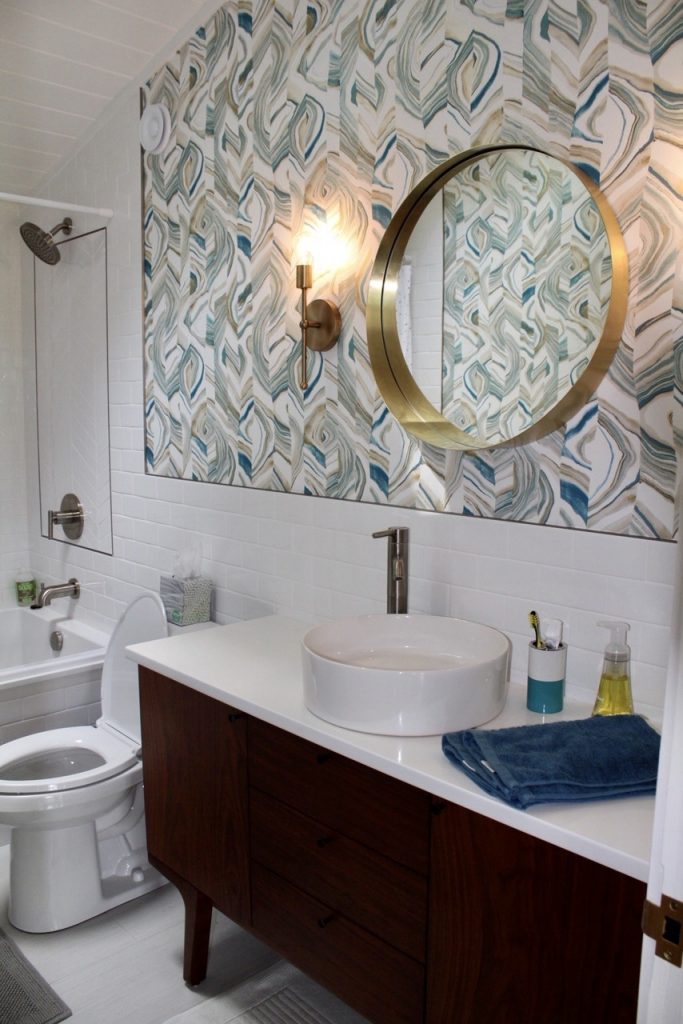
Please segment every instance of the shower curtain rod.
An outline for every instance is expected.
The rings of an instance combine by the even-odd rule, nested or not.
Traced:
[[[45,200],[35,197],[11,194],[10,193],[0,192],[0,200],[5,201],[28,205],[32,205],[64,211],[94,214],[101,217],[108,218],[113,217],[113,210],[108,208],[96,208],[68,203],[63,203],[50,200]]]

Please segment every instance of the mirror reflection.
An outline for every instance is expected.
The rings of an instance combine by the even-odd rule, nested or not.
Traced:
[[[609,238],[599,210],[584,182],[561,161],[537,151],[519,150],[491,152],[474,160],[446,182],[419,217],[406,248],[400,269],[397,302],[397,326],[403,354],[424,397],[459,429],[490,444],[508,441],[537,422],[570,391],[590,362],[604,329],[611,293],[611,264]]]
[[[617,219],[596,184],[578,166],[528,147],[509,145],[479,147],[457,155],[432,170],[405,199],[387,225],[373,266],[366,313],[369,355],[378,389],[387,406],[406,431],[436,447],[469,450],[531,442],[565,425],[594,394],[618,347],[625,318],[628,277],[626,250]]]

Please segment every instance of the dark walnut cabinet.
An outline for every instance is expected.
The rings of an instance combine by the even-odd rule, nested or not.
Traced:
[[[206,975],[211,910],[215,906],[377,1024],[604,1024],[635,1024],[641,939],[640,921],[645,884],[424,792],[239,711],[142,667],[140,683],[145,801],[150,861],[179,888],[186,905],[184,978],[195,985]]]

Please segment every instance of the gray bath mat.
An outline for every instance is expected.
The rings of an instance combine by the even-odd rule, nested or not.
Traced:
[[[0,1021],[4,1024],[57,1024],[71,1016],[71,1011],[41,977],[26,959],[13,941],[0,928]]]

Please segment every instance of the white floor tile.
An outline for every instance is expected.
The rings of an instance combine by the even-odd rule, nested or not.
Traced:
[[[9,846],[0,847],[0,927],[11,936],[29,960],[73,1011],[69,1024],[166,1024],[171,1018],[194,1024],[192,1008],[203,1008],[196,1024],[211,1024],[236,1018],[285,985],[308,1001],[313,1001],[331,1024],[363,1024],[363,1019],[277,956],[273,952],[220,913],[214,911],[207,979],[197,988],[187,988],[182,979],[184,912],[182,898],[170,884],[91,920],[63,931],[42,935],[23,933],[12,927],[7,920],[9,885]]]
[[[81,924],[55,933],[37,935],[20,932],[9,924],[7,917],[9,882],[9,847],[0,847],[0,925],[73,1011],[72,1024],[161,1024],[177,1013],[231,988],[279,961],[274,953],[221,914],[214,912],[207,979],[196,989],[187,988],[182,978],[184,910],[182,900],[176,889],[169,885]]]
[[[369,1022],[284,960],[276,965],[236,987],[172,1017],[166,1024],[241,1024],[245,1022],[286,1021],[306,1024],[365,1024]],[[278,1000],[278,1009],[273,1004],[274,1000]],[[301,1011],[301,1018],[297,1013],[297,1009]]]

